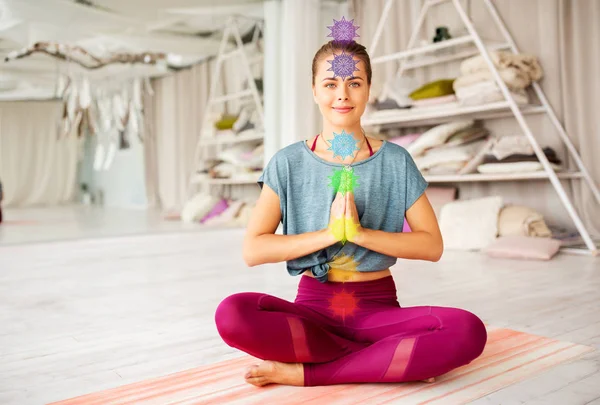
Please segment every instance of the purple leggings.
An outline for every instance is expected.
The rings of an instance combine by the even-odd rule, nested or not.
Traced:
[[[350,383],[398,382],[422,380],[444,374],[455,368],[469,363],[482,353],[487,339],[486,329],[479,318],[468,311],[452,308],[426,306],[401,308],[397,300],[395,284],[392,276],[372,281],[342,283],[338,282],[321,283],[314,278],[302,276],[294,303],[267,294],[250,292],[234,294],[224,299],[216,309],[215,320],[219,334],[227,344],[260,359],[292,363],[304,363],[304,385],[311,386]]]

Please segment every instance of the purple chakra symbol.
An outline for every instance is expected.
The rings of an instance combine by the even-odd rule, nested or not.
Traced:
[[[331,68],[327,71],[333,71],[334,77],[337,76],[341,77],[343,81],[347,77],[353,76],[353,71],[360,71],[356,68],[356,64],[360,61],[353,59],[352,55],[343,52],[339,55],[334,54],[334,59],[327,61],[331,64]]]
[[[359,36],[356,32],[359,27],[354,25],[354,19],[350,21],[346,20],[344,16],[340,21],[333,20],[335,25],[326,27],[332,31],[327,37],[333,37],[335,41],[345,42],[349,42],[354,40],[354,38]]]

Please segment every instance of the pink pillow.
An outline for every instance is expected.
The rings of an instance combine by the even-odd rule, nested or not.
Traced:
[[[488,256],[501,258],[522,259],[549,260],[556,254],[559,249],[561,244],[558,240],[547,238],[520,236],[505,236],[498,238],[487,246],[484,251]]]
[[[400,146],[405,147],[412,143],[413,142],[422,135],[419,133],[415,133],[411,134],[408,134],[391,138],[387,141],[394,143]]]
[[[229,205],[227,201],[228,200],[222,199],[221,200],[217,202],[217,203],[206,216],[202,218],[201,223],[204,223],[210,219],[218,216],[222,213],[227,209]]]

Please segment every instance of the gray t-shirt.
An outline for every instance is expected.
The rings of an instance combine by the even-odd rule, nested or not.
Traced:
[[[258,181],[260,188],[266,183],[279,197],[284,235],[307,233],[324,229],[328,226],[331,206],[336,194],[336,181],[345,165],[326,161],[317,156],[302,140],[280,150],[272,157]],[[405,212],[425,191],[427,183],[417,168],[410,154],[401,146],[384,141],[379,150],[369,158],[353,165],[355,179],[354,196],[361,225],[365,228],[390,232],[402,232]],[[365,272],[384,270],[395,264],[398,259],[363,248],[350,242],[339,242],[327,248],[287,262],[287,268],[290,275],[299,275],[308,269],[321,282],[327,282],[327,274],[330,267]]]

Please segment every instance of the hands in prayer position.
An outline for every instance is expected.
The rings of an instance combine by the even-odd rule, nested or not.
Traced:
[[[346,192],[345,195],[339,192],[338,192],[331,206],[330,216],[328,230],[336,242],[346,243],[347,241],[354,242],[362,230],[357,210],[352,192]]]

